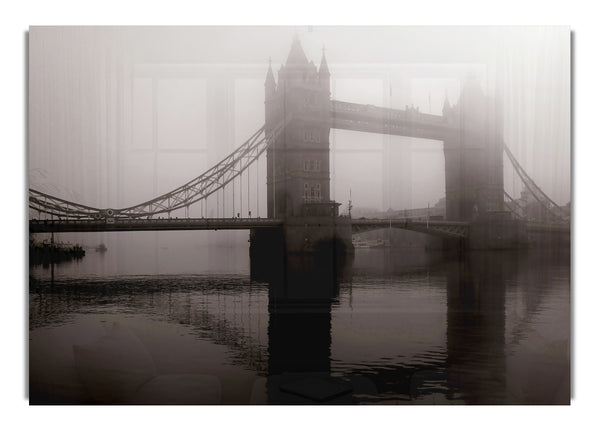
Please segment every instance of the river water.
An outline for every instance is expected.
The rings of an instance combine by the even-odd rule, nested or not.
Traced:
[[[570,400],[570,263],[568,250],[505,252],[475,252],[456,257],[415,249],[357,249],[353,260],[340,263],[334,275],[312,268],[315,262],[295,261],[283,276],[253,281],[247,243],[234,236],[231,241],[207,245],[190,235],[122,233],[108,241],[108,250],[103,253],[89,249],[84,259],[47,267],[30,267],[29,319],[29,392],[31,404],[389,404],[568,404]],[[302,292],[329,292],[317,302],[303,296]]]

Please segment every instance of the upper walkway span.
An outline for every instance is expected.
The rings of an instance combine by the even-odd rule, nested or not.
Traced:
[[[331,127],[338,129],[412,137],[436,140],[443,140],[450,133],[458,130],[447,122],[443,116],[422,113],[417,109],[409,107],[404,110],[386,108],[369,105],[331,100]]]

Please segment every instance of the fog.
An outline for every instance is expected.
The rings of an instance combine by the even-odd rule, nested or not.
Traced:
[[[56,196],[90,206],[120,208],[137,204],[166,192],[194,178],[223,158],[264,124],[264,82],[271,58],[275,76],[287,57],[293,37],[297,35],[308,58],[318,65],[324,50],[330,70],[332,99],[402,109],[406,106],[418,106],[421,112],[440,115],[446,96],[451,104],[457,103],[464,79],[475,76],[487,94],[499,100],[503,109],[505,141],[533,180],[560,206],[570,201],[570,29],[566,27],[31,27],[29,37],[29,186]],[[441,142],[331,129],[331,196],[345,208],[351,192],[354,206],[379,210],[419,208],[434,204],[444,197],[444,158]],[[250,180],[250,196],[243,196],[242,207],[266,217],[266,172],[263,160],[242,179],[244,191]],[[517,198],[524,186],[505,157],[505,191]],[[209,215],[216,215],[217,202],[209,202]],[[201,216],[200,208],[191,208],[189,216]]]

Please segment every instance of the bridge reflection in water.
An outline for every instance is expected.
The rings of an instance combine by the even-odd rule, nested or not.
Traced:
[[[300,256],[289,256],[285,274],[276,274],[276,281],[271,280],[269,306],[269,351],[267,389],[269,403],[282,404],[322,403],[341,404],[381,402],[462,403],[474,404],[569,403],[569,360],[557,366],[557,351],[546,350],[534,359],[523,360],[510,358],[520,347],[523,328],[531,329],[532,323],[553,282],[546,266],[553,262],[558,266],[568,264],[568,257],[555,250],[547,253],[482,252],[459,255],[430,254],[413,257],[404,267],[393,261],[379,263],[378,273],[403,273],[414,271],[446,275],[446,335],[445,350],[436,352],[418,352],[416,360],[382,362],[378,365],[344,367],[331,362],[340,362],[332,356],[332,343],[338,338],[331,319],[343,306],[340,302],[340,284],[352,292],[352,262],[337,262],[338,266],[322,265],[323,259]],[[374,328],[392,326],[385,320],[397,320],[410,323],[411,315],[416,320],[427,319],[427,309],[422,316],[417,309],[407,315],[380,310],[379,322],[371,323]],[[515,279],[519,276],[529,281],[525,294],[526,310],[515,314],[514,293]],[[404,351],[402,345],[379,347],[378,354],[388,353],[390,358]],[[558,372],[550,379],[543,370],[537,370],[540,358]],[[568,356],[568,338],[554,344],[560,345],[559,362]],[[355,346],[338,346],[338,351],[360,349],[365,340],[357,338]],[[399,328],[407,339],[419,338],[419,334],[410,334],[411,328]],[[380,333],[373,330],[372,337],[388,343]],[[306,291],[328,293],[318,296],[307,296]],[[523,271],[525,262],[532,264],[531,271]],[[568,327],[568,322],[558,320],[555,325]],[[359,320],[364,319],[359,310],[352,318]],[[528,381],[523,381],[523,370],[527,370]],[[507,310],[507,294],[511,303]],[[360,277],[360,265],[355,272]]]
[[[269,312],[269,353],[267,386],[268,402],[277,404],[402,402],[492,404],[547,403],[569,403],[568,339],[553,342],[560,345],[560,352],[553,351],[547,358],[542,352],[534,361],[509,358],[515,349],[521,349],[519,337],[524,328],[529,329],[552,282],[547,265],[567,265],[569,259],[558,251],[547,253],[527,253],[489,251],[459,255],[431,254],[412,256],[412,263],[409,255],[397,256],[407,263],[404,267],[387,254],[388,262],[377,259],[377,273],[395,275],[425,271],[427,276],[445,274],[446,317],[445,349],[435,352],[418,352],[415,358],[403,362],[391,358],[404,350],[401,345],[376,348],[377,352],[391,360],[363,366],[332,358],[332,346],[338,329],[332,323],[332,318],[344,305],[340,303],[340,282],[343,290],[352,291],[352,272],[347,262],[338,262],[337,267],[319,264],[323,259],[300,256],[289,256],[285,274],[276,274],[270,285]],[[384,344],[390,341],[377,328],[394,327],[394,319],[409,324],[412,317],[417,321],[426,319],[430,310],[414,310],[406,315],[382,309],[376,321],[368,324],[375,329],[370,335]],[[520,276],[528,280],[525,295],[526,310],[515,313],[514,293],[515,279]],[[542,370],[535,370],[540,359],[552,364],[556,373],[551,378]],[[338,351],[360,349],[371,344],[357,337],[355,346],[338,346]],[[409,333],[414,327],[397,329],[406,334],[391,338],[397,340],[419,338],[419,334]],[[353,319],[375,319],[356,310]],[[555,325],[568,327],[568,320],[559,321]],[[359,265],[354,271],[360,280],[362,270]],[[307,296],[307,292],[321,292],[320,296]],[[531,268],[524,272],[525,262],[533,264]],[[528,381],[523,381],[523,370],[527,370]],[[373,270],[372,261],[367,270]],[[507,294],[510,304],[507,310]]]
[[[322,256],[288,255],[285,264],[260,273],[262,282],[249,283],[246,277],[173,277],[94,280],[59,280],[51,286],[40,280],[32,284],[30,294],[30,394],[32,403],[111,403],[340,404],[373,403],[565,404],[569,402],[569,316],[568,259],[551,253],[480,252],[457,255],[360,249],[353,260],[324,260]],[[74,365],[68,365],[74,346],[86,345],[98,331],[89,329],[92,321],[109,323],[113,319],[128,327],[127,349],[142,345],[148,353],[133,355],[148,362],[147,379],[175,385],[166,391],[146,393],[146,398],[127,393],[123,380],[94,380],[91,371],[102,376],[107,362],[98,364],[97,358],[121,358],[125,352],[105,341],[95,361],[76,352]],[[219,389],[212,398],[198,397],[192,392],[166,396],[197,381],[198,375],[211,376]],[[139,376],[139,363],[121,366],[120,376]],[[185,385],[171,377],[183,373],[197,376]],[[62,360],[66,369],[57,368]]]

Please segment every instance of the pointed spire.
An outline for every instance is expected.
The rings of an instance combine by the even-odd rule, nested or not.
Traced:
[[[269,56],[269,63],[268,70],[265,82],[265,91],[270,94],[275,92],[276,86],[276,84],[272,70],[271,62],[271,58]]]
[[[269,57],[269,61],[268,70],[265,82],[265,86],[266,86],[272,83],[273,84],[275,84],[274,76],[272,70],[271,57]]]
[[[325,47],[323,47],[322,50],[322,57],[319,69],[319,75],[322,76],[330,76],[330,72],[329,71],[328,66],[325,55]]]
[[[302,48],[298,37],[295,34],[292,44],[286,63],[286,66],[293,65],[304,65],[308,64],[307,58]]]
[[[445,99],[442,111],[443,114],[446,114],[451,108],[448,97],[447,89],[446,91],[445,94]]]

